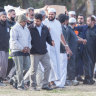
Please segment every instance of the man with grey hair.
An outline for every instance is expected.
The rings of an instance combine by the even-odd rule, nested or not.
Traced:
[[[8,55],[9,41],[9,28],[8,30],[6,22],[7,18],[6,13],[4,9],[0,9],[0,86],[5,86],[5,84],[3,82],[4,78],[5,79],[7,71],[8,63]]]
[[[17,84],[18,84],[17,86],[18,90],[23,90],[24,88],[23,72],[24,71],[28,71],[28,70],[30,66],[30,59],[29,55],[31,47],[31,37],[30,32],[26,25],[27,23],[27,19],[25,15],[20,15],[19,17],[18,15],[18,19],[17,22],[13,28],[11,29],[10,34],[10,49],[13,57],[12,57],[14,61],[16,70],[16,74]]]
[[[46,14],[44,10],[40,10],[39,12],[43,17],[43,22],[46,18]]]
[[[27,9],[26,12],[26,16],[28,20],[27,25],[29,26],[31,26],[29,25],[33,23],[34,15],[34,9],[35,8],[31,7]]]

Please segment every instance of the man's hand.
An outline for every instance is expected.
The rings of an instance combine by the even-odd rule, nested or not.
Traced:
[[[25,48],[21,51],[24,53],[30,53],[30,48],[28,47],[23,47]]]
[[[30,53],[30,49],[31,48],[27,47],[27,52]]]
[[[53,40],[52,42],[52,46],[55,46],[55,44]]]
[[[73,53],[72,52],[68,45],[65,45],[65,49],[67,54],[69,54],[69,56],[72,56]]]
[[[83,44],[86,45],[87,41],[86,39],[83,39]]]

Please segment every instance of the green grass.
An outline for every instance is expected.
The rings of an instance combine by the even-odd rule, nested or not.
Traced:
[[[62,89],[55,89],[51,91],[42,91],[44,90],[40,91],[30,91],[28,90],[24,91],[20,91],[15,89],[11,86],[8,85],[7,87],[0,87],[0,96],[96,96],[96,84],[92,85],[85,85],[79,84],[81,85],[77,86],[66,87]]]

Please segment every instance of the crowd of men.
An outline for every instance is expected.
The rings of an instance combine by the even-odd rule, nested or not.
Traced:
[[[96,19],[95,15],[91,15],[87,17],[88,18],[84,20],[84,16],[81,14],[76,17],[76,15],[75,11],[71,11],[66,14],[63,13],[56,17],[56,11],[53,7],[48,9],[48,14],[46,14],[44,10],[41,10],[36,13],[34,13],[34,8],[30,7],[30,8],[26,9],[26,13],[21,15],[16,16],[15,10],[11,9],[6,13],[4,9],[0,7],[0,86],[6,86],[6,82],[4,81],[8,81],[10,85],[19,90],[26,90],[24,89],[36,90],[38,91],[42,89],[45,90],[51,90],[55,88],[63,88],[66,86],[74,86],[79,85],[79,82],[83,82],[83,84],[86,84],[91,85],[95,83],[94,77],[95,71],[94,71],[96,59],[96,46],[95,42],[96,38]]]

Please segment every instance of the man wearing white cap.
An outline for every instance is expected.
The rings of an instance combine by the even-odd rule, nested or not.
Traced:
[[[60,42],[62,39],[64,46],[65,44],[65,48],[68,54],[72,54],[72,53],[65,41],[62,33],[62,29],[61,25],[59,21],[55,19],[56,15],[56,10],[54,8],[50,8],[48,11],[48,20],[47,18],[44,22],[44,24],[49,28],[51,36],[55,43],[55,47],[49,46],[50,45],[47,46],[51,61],[51,69],[52,69],[50,73],[49,83],[50,81],[51,83],[49,84],[52,84],[53,85],[55,81],[59,80],[60,78]]]
[[[69,19],[69,26],[66,30],[67,36],[67,41],[70,48],[73,54],[72,55],[68,61],[68,63],[67,67],[68,65],[67,70],[67,77],[68,75],[66,84],[69,85],[74,85],[75,86],[79,84],[80,83],[76,80],[75,79],[75,58],[76,60],[75,56],[76,58],[76,53],[78,41],[83,43],[84,45],[86,42],[86,41],[79,37],[77,37],[74,31],[74,28],[76,24],[76,19],[72,17]]]
[[[69,11],[69,18],[73,17],[76,18],[76,12],[74,11]]]

